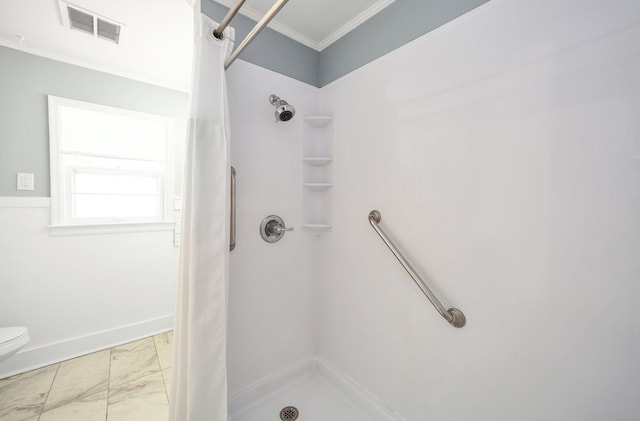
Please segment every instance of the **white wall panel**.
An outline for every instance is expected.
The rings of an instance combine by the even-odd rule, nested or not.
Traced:
[[[408,420],[575,420],[634,419],[640,410],[640,361],[639,262],[640,250],[640,4],[634,1],[496,1],[488,4],[321,89],[321,111],[336,114],[334,231],[323,239],[321,256],[326,265],[320,280],[318,337],[319,352]],[[382,212],[382,223],[445,303],[463,309],[469,323],[462,329],[451,328],[433,309],[367,223],[367,213],[374,208]]]
[[[234,392],[252,382],[314,353],[315,318],[314,275],[312,261],[319,258],[313,251],[315,236],[301,229],[302,116],[317,113],[319,89],[243,61],[238,61],[227,71],[231,122],[231,162],[237,171],[237,245],[231,256],[229,308],[229,351],[228,355],[229,391]],[[264,217],[273,214],[281,216],[287,225],[294,227],[294,232],[287,232],[279,242],[270,244],[262,240],[259,233],[259,226]],[[269,94],[276,94],[297,108],[295,117],[287,123],[275,122],[275,107],[269,103]]]

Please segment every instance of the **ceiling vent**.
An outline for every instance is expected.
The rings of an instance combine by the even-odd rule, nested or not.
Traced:
[[[122,28],[122,24],[95,14],[85,9],[72,5],[60,0],[59,2],[61,15],[64,26],[73,30],[77,30],[96,37],[101,38],[119,44]]]

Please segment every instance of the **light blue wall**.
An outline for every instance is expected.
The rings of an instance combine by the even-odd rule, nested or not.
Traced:
[[[322,51],[318,52],[267,28],[256,38],[240,56],[241,59],[318,87],[322,87],[360,67],[437,28],[488,1],[489,0],[396,0],[394,3]],[[236,45],[240,43],[256,23],[238,13],[230,25],[236,28]],[[229,9],[210,0],[202,0],[202,11],[216,21],[221,21]]]
[[[176,140],[184,142],[185,124],[188,108],[188,95],[184,93],[37,56],[0,46],[0,196],[50,196],[48,118],[47,95],[52,95],[176,118]],[[35,191],[16,191],[16,176],[17,172],[35,173]],[[176,192],[180,191],[181,164],[176,169]],[[178,152],[181,145],[177,144]]]
[[[319,65],[319,86],[324,86],[360,67],[443,25],[484,3],[489,0],[396,0],[395,2],[320,52]]]

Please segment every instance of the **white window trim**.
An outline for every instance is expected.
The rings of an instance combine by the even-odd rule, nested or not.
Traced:
[[[50,152],[51,212],[51,224],[48,226],[52,235],[74,235],[131,232],[171,231],[176,223],[173,219],[174,179],[175,160],[174,155],[174,121],[170,118],[164,119],[168,125],[165,156],[165,170],[163,196],[163,221],[151,221],[103,222],[80,224],[63,223],[65,201],[60,190],[60,184],[64,177],[60,163],[62,158],[58,109],[61,106],[68,106],[93,111],[106,112],[126,116],[137,116],[145,118],[163,118],[161,116],[113,107],[48,95],[49,139]],[[104,156],[110,158],[114,157]]]

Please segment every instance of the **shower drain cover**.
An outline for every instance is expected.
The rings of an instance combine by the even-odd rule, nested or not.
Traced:
[[[297,408],[293,406],[288,406],[283,408],[280,412],[280,419],[283,421],[296,421],[299,415],[299,412]]]

